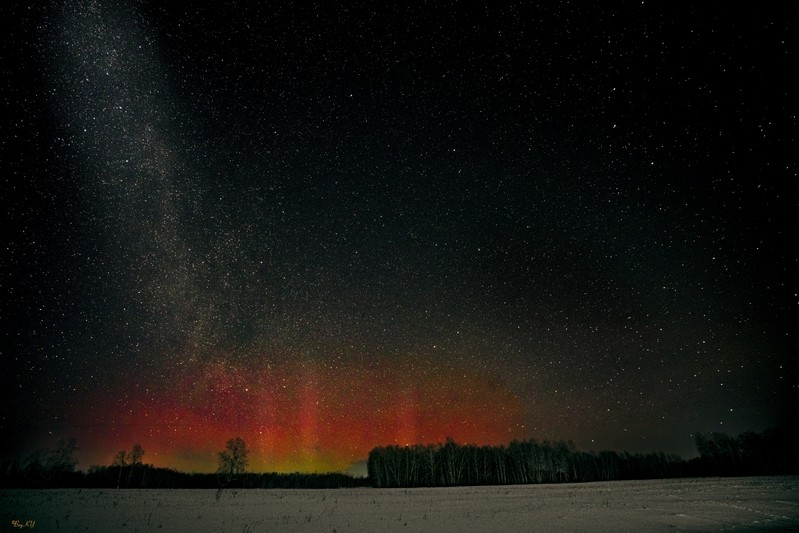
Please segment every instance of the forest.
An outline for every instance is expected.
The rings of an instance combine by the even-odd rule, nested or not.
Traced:
[[[375,487],[403,487],[551,483],[680,477],[686,474],[686,464],[680,457],[658,453],[639,455],[604,451],[597,454],[578,451],[572,443],[562,442],[513,441],[507,446],[488,446],[460,445],[448,439],[444,444],[406,447],[390,446],[372,449],[368,461],[369,476]]]
[[[144,449],[136,443],[129,452],[119,451],[108,465],[92,465],[86,471],[78,470],[75,454],[78,449],[76,439],[62,439],[54,449],[37,451],[24,458],[11,458],[0,461],[0,488],[196,488],[200,489],[249,488],[285,488],[294,489],[358,487],[367,486],[379,488],[552,483],[718,476],[791,475],[799,474],[799,454],[795,454],[797,431],[771,429],[761,433],[749,432],[733,437],[720,433],[696,434],[695,443],[699,456],[686,461],[677,456],[660,453],[636,454],[609,451],[593,452],[579,451],[573,443],[562,441],[515,440],[507,445],[491,446],[461,445],[451,439],[439,444],[376,447],[370,452],[367,463],[368,476],[364,478],[340,473],[256,473],[247,471],[247,448],[242,438],[231,439],[224,450],[218,454],[219,466],[215,473],[187,473],[143,463]]]
[[[747,432],[735,438],[722,433],[696,434],[695,441],[699,457],[686,461],[677,456],[660,453],[634,454],[609,451],[587,452],[578,451],[573,443],[528,440],[512,442],[508,445],[492,446],[459,445],[449,438],[444,444],[378,447],[372,450],[368,459],[368,475],[374,487],[403,487],[553,483],[691,477],[799,474],[799,462],[794,451],[795,435],[783,430],[768,430],[762,433]]]

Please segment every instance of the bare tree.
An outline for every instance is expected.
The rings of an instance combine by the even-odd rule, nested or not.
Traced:
[[[144,455],[144,451],[143,447],[139,444],[134,444],[131,451],[129,455],[129,463],[132,465],[142,465],[142,459]]]
[[[225,485],[227,485],[233,480],[245,472],[248,462],[248,451],[245,442],[239,436],[227,442],[225,450],[218,453],[219,466],[217,472]]]
[[[130,465],[128,478],[127,485],[129,488],[134,470],[137,466],[141,466],[144,453],[144,448],[138,443],[133,445],[131,452],[128,455],[128,460]]]
[[[116,453],[112,461],[111,467],[118,467],[118,473],[117,488],[120,488],[122,474],[123,468],[127,466],[127,456],[125,450],[121,450]]]
[[[115,454],[114,458],[113,458],[111,466],[114,467],[123,467],[127,466],[127,456],[125,451],[121,450]]]
[[[74,453],[79,450],[75,438],[59,439],[57,448],[54,450],[38,450],[27,459],[24,469],[25,475],[33,482],[42,482],[53,485],[61,481],[62,477],[75,471],[78,462],[74,457]]]
[[[144,455],[144,448],[139,444],[134,444],[130,452],[123,450],[118,451],[112,460],[111,467],[116,467],[119,469],[118,473],[117,488],[121,487],[121,479],[124,469],[128,468],[127,486],[130,486],[134,468],[142,465],[142,459]]]
[[[60,439],[56,450],[51,454],[50,461],[50,466],[53,471],[60,474],[61,473],[74,472],[78,462],[74,457],[74,453],[79,450],[76,439],[71,438]]]

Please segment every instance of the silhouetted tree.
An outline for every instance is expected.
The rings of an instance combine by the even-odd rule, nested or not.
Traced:
[[[239,436],[227,442],[225,450],[218,453],[219,466],[217,471],[224,486],[228,485],[232,481],[245,472],[248,462],[248,451],[245,442]]]
[[[144,448],[142,448],[141,444],[134,444],[130,451],[128,454],[128,462],[130,466],[128,466],[128,481],[127,486],[130,487],[130,481],[133,477],[133,471],[139,469],[141,466],[142,459],[144,456]]]
[[[144,450],[140,444],[134,444],[130,452],[122,450],[116,453],[111,464],[111,468],[117,468],[117,488],[121,487],[121,480],[123,473],[126,469],[128,474],[126,487],[129,487],[135,470],[141,467],[144,454]]]
[[[124,467],[127,466],[127,456],[125,450],[120,450],[122,451],[117,452],[112,461],[111,467],[118,467],[117,483],[116,488],[120,488],[122,473]]]
[[[441,470],[442,484],[445,486],[452,486],[460,484],[465,465],[465,455],[462,449],[453,439],[448,437],[444,445],[439,447],[439,462]]]
[[[435,446],[431,444],[426,446],[420,446],[418,450],[421,456],[421,477],[422,485],[427,486],[435,486],[438,473],[439,464]]]
[[[127,466],[127,456],[125,450],[120,450],[122,451],[117,452],[112,460],[111,467],[123,467]]]
[[[131,465],[141,465],[144,454],[144,448],[139,444],[134,444],[131,451],[129,455],[129,461]]]
[[[56,485],[61,482],[66,475],[73,474],[78,463],[73,454],[79,449],[74,438],[61,438],[55,450],[38,450],[28,457],[23,468],[24,475],[30,482],[37,484]]]
[[[134,471],[134,470],[141,466],[144,454],[144,450],[142,446],[138,444],[134,444],[128,456],[128,460],[130,465],[129,470],[127,485],[129,488]]]

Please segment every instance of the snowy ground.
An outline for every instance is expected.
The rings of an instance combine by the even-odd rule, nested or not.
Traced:
[[[301,531],[335,532],[431,531],[436,533],[474,531],[657,531],[670,529],[694,531],[739,530],[799,530],[799,477],[746,478],[627,481],[580,484],[416,489],[250,490],[226,490],[218,496],[216,490],[0,490],[1,530],[15,530],[11,521],[35,521],[34,531],[114,531],[268,532]]]

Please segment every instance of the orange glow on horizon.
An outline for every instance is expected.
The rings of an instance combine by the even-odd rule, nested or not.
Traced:
[[[238,364],[235,359],[188,363],[162,383],[137,386],[115,394],[105,393],[86,398],[84,407],[69,418],[79,421],[80,430],[70,433],[78,439],[80,469],[95,464],[109,464],[115,452],[139,443],[145,448],[145,463],[192,472],[214,472],[218,454],[230,437],[242,436],[250,452],[249,472],[319,472],[344,471],[367,458],[370,449],[381,445],[443,442],[449,436],[462,443],[497,444],[524,437],[522,408],[518,398],[494,378],[459,367],[418,358],[364,359],[355,364],[344,358],[334,365],[327,360],[286,359],[277,364],[255,357]]]

